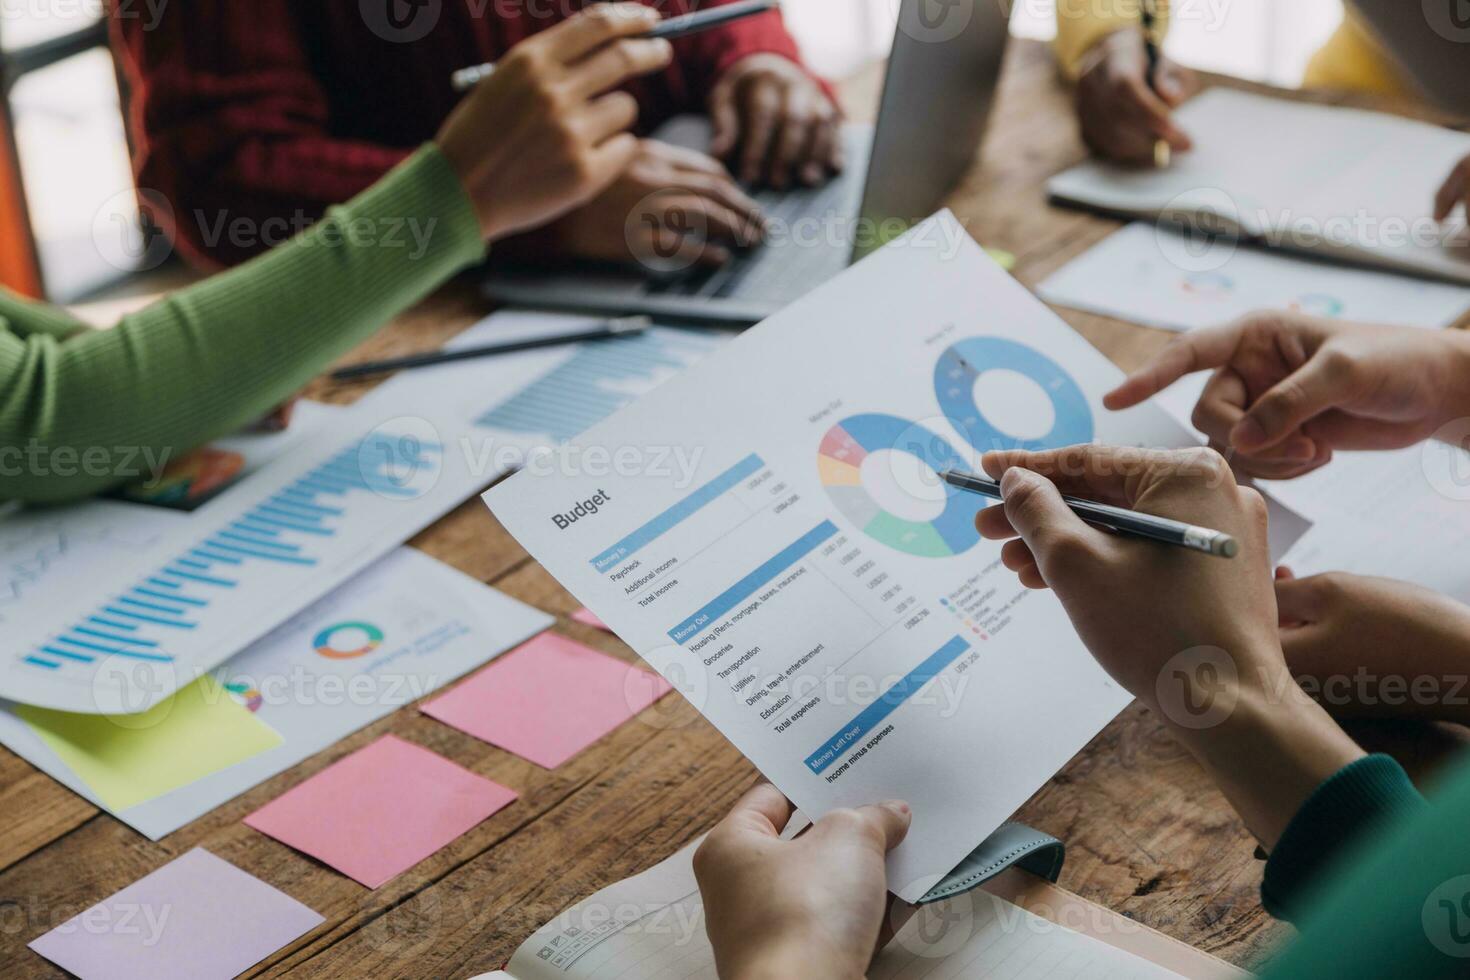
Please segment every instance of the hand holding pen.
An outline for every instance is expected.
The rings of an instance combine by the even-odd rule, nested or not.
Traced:
[[[1161,141],[1168,146],[1170,156],[1191,149],[1191,139],[1174,121],[1173,112],[1196,88],[1194,75],[1165,56],[1158,47],[1164,32],[1164,19],[1155,16],[1148,32],[1153,39],[1154,57],[1152,70],[1141,19],[1136,29],[1118,29],[1096,41],[1076,67],[1078,77],[1076,94],[1078,117],[1084,141],[1096,155],[1116,162],[1149,166],[1158,162],[1154,145]]]

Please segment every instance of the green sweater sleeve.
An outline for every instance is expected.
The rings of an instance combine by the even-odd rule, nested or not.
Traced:
[[[1276,917],[1295,921],[1305,901],[1320,885],[1325,871],[1352,851],[1354,844],[1372,840],[1373,834],[1401,816],[1422,810],[1426,804],[1399,764],[1388,755],[1368,755],[1342,768],[1315,790],[1288,824],[1266,865],[1261,891],[1264,908]]]
[[[457,177],[437,149],[429,144],[359,197],[331,211],[313,228],[255,261],[181,291],[105,330],[88,330],[51,308],[0,296],[0,501],[58,502],[83,497],[142,474],[133,471],[137,459],[167,460],[258,419],[299,390],[331,362],[485,253],[477,219]]]
[[[1461,764],[1446,780],[1429,807],[1417,800],[1402,774],[1387,772],[1392,763],[1359,761],[1351,766],[1375,769],[1350,775],[1333,805],[1385,813],[1390,809],[1398,812],[1360,841],[1356,859],[1330,870],[1312,891],[1310,902],[1299,902],[1301,935],[1264,971],[1263,980],[1377,980],[1387,977],[1411,977],[1417,980],[1470,976],[1470,801],[1470,766]],[[1352,792],[1351,783],[1359,783],[1362,793]],[[1335,822],[1351,818],[1350,809]],[[1392,796],[1400,802],[1385,805]]]

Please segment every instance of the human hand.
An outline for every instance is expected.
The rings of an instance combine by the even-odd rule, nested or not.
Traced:
[[[1470,221],[1470,156],[1466,156],[1456,165],[1439,190],[1436,195],[1434,216],[1436,221],[1443,222],[1451,216],[1457,206],[1464,204],[1466,218]]]
[[[1297,696],[1277,638],[1277,614],[1268,558],[1266,509],[1260,494],[1237,485],[1223,457],[1207,449],[1172,451],[1126,449],[1088,445],[1038,453],[1016,451],[985,454],[981,465],[1000,482],[1005,502],[982,511],[975,522],[984,538],[1007,539],[1001,559],[1028,587],[1053,589],[1088,650],[1110,675],[1143,702],[1200,761],[1259,840],[1270,848],[1305,800],[1323,780],[1363,754],[1319,706]],[[1237,557],[1227,560],[1152,542],[1111,535],[1085,524],[1061,500],[1063,492],[1224,531],[1241,543]]]
[[[1086,57],[1076,86],[1076,107],[1083,139],[1094,153],[1117,162],[1145,164],[1154,162],[1154,143],[1163,139],[1175,153],[1192,149],[1192,140],[1172,120],[1172,111],[1197,89],[1197,82],[1192,72],[1161,56],[1155,79],[1157,93],[1148,85],[1146,52],[1141,32],[1125,29],[1112,32],[1098,41]]]
[[[757,204],[742,191],[722,164],[705,154],[645,138],[629,168],[591,202],[565,216],[546,229],[550,248],[555,254],[611,262],[637,261],[650,265],[670,265],[681,269],[694,264],[719,265],[730,259],[730,246],[744,247],[758,243],[764,231],[764,219]]]
[[[884,855],[904,838],[912,818],[907,804],[896,802],[830,812],[794,841],[778,839],[792,812],[791,804],[771,784],[760,784],[749,791],[705,840],[694,856],[694,866],[704,904],[706,929],[714,951],[718,973],[723,980],[796,977],[853,980],[863,977],[877,944],[888,904]]]
[[[633,37],[654,28],[661,18],[654,9],[635,3],[600,3],[515,45],[498,64],[495,73],[477,85],[445,122],[437,137],[442,152],[461,179],[479,217],[483,234],[490,240],[545,223],[594,198],[627,168],[637,154],[638,141],[628,130],[636,120],[638,107],[631,94],[612,90],[631,78],[664,68],[672,59],[672,48],[666,40]]]
[[[1276,588],[1282,648],[1293,676],[1310,679],[1313,696],[1334,716],[1348,718],[1414,718],[1470,723],[1470,608],[1432,590],[1396,580],[1332,572],[1297,580],[1286,568],[1277,570]]]
[[[1028,588],[1054,590],[1087,647],[1115,680],[1146,703],[1155,704],[1157,679],[1172,656],[1193,648],[1216,647],[1252,662],[1261,670],[1278,674],[1282,666],[1266,537],[1266,509],[1258,492],[1238,485],[1225,461],[1211,450],[1142,450],[1087,445],[1036,453],[1019,451],[986,453],[981,462],[987,473],[1001,481],[1004,503],[981,511],[975,522],[983,538],[1006,541],[1001,558]],[[1083,522],[1061,500],[1064,493],[1220,530],[1235,537],[1241,548],[1236,558],[1227,560],[1104,532]],[[1126,583],[1126,588],[1097,588],[1099,582]]]
[[[843,167],[843,152],[839,129],[841,114],[811,74],[785,57],[770,53],[756,53],[737,60],[720,77],[709,94],[708,107],[714,127],[710,153],[731,162],[741,181],[747,184],[763,183],[784,190],[795,177],[808,186],[817,186]]]
[[[1470,413],[1470,343],[1460,332],[1354,324],[1286,312],[1262,312],[1229,324],[1183,334],[1103,399],[1106,406],[1117,411],[1138,404],[1188,373],[1215,370],[1194,412],[1193,423],[1244,472],[1257,477],[1283,479],[1301,475],[1330,461],[1333,450],[1391,449],[1412,445],[1431,435],[1448,420]]]

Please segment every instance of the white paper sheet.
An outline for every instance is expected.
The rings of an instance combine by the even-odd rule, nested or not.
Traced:
[[[1191,100],[1176,113],[1177,122],[1194,139],[1194,150],[1177,155],[1169,168],[1124,167],[1093,159],[1052,179],[1048,189],[1058,199],[1146,218],[1162,214],[1213,216],[1212,224],[1266,239],[1274,246],[1309,252],[1332,252],[1370,263],[1470,282],[1470,238],[1462,214],[1441,227],[1432,220],[1434,196],[1457,162],[1470,152],[1470,135],[1381,113],[1293,102],[1216,87]]]
[[[915,828],[890,859],[890,884],[908,900],[922,894],[1007,817],[1130,700],[1095,664],[1051,594],[1027,592],[998,561],[999,544],[979,541],[972,522],[985,500],[950,491],[935,478],[940,465],[974,465],[979,449],[1055,446],[1091,441],[1180,446],[1192,438],[1153,406],[1109,414],[1098,403],[1121,373],[984,255],[945,211],[574,441],[572,447],[614,456],[631,449],[624,471],[589,473],[573,468],[527,469],[484,497],[505,526],[571,591],[655,666],[803,810],[817,815],[839,806],[903,797],[914,805]]]
[[[1247,246],[1222,250],[1207,262],[1191,261],[1189,240],[1167,227],[1134,222],[1104,240],[1039,284],[1037,292],[1050,303],[1164,329],[1184,331],[1228,322],[1257,310],[1290,310],[1351,321],[1440,328],[1453,324],[1470,306],[1470,288],[1298,257]]]
[[[487,359],[404,373],[331,418],[307,439],[194,512],[192,517],[109,562],[94,562],[64,590],[28,602],[11,617],[10,644],[0,662],[0,697],[62,710],[95,713],[138,713],[242,649],[525,460],[532,450],[553,447],[718,346],[719,335],[659,328],[640,336]],[[546,329],[547,317],[509,314],[483,323],[477,331]]]
[[[553,617],[502,594],[413,549],[402,547],[213,671],[227,691],[285,738],[281,746],[115,815],[155,841],[368,724],[438,688],[552,625]],[[0,742],[96,805],[103,805],[6,703],[0,701]]]

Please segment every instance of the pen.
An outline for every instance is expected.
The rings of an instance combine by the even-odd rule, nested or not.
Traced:
[[[1238,542],[1231,536],[1219,531],[1071,496],[1065,494],[1062,499],[1074,513],[1087,522],[1126,535],[1146,538],[1225,558],[1233,558],[1239,551]],[[1000,500],[1004,498],[996,481],[953,470],[946,470],[940,475],[943,481],[952,487]]]
[[[779,8],[780,0],[741,0],[708,10],[698,11],[666,19],[650,30],[638,36],[643,38],[671,40],[717,27],[730,22]],[[455,92],[465,92],[494,73],[495,66],[493,62],[465,68],[454,72],[450,81]]]
[[[351,365],[332,372],[329,377],[335,381],[351,380],[394,371],[437,365],[478,358],[587,341],[595,341],[640,334],[652,325],[651,319],[642,315],[610,320],[593,329],[516,341],[511,341],[460,349],[437,351]]]
[[[1160,62],[1158,27],[1157,0],[1141,0],[1141,23],[1147,61],[1146,74],[1146,81],[1151,91],[1158,95],[1157,74]],[[1171,149],[1167,141],[1159,139],[1154,142],[1153,150],[1155,167],[1162,169],[1168,167],[1171,161]]]

